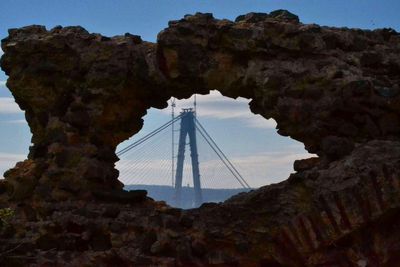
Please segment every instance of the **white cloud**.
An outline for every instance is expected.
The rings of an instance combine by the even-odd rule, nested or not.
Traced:
[[[0,114],[13,114],[22,113],[18,105],[17,105],[12,97],[0,97]]]
[[[1,48],[0,46],[0,55],[1,57],[4,53],[2,49]]]
[[[21,160],[27,157],[25,156],[27,155],[21,154],[5,153],[1,152],[0,153],[0,162],[9,161],[16,161]]]
[[[26,157],[26,155],[20,154],[4,153],[0,152],[0,180],[2,177],[4,172],[13,167],[14,167],[17,162],[20,161],[24,160]]]
[[[308,158],[314,156],[305,152],[301,153],[294,151],[286,151],[284,152],[271,152],[245,156],[233,157],[230,160],[239,171],[244,178],[250,185],[252,187],[258,187],[269,184],[281,182],[289,177],[290,173],[294,172],[293,167],[293,162],[298,159]],[[219,185],[216,187],[229,187],[234,186],[239,187],[239,183],[235,183],[234,178],[230,172],[226,171],[219,174]],[[201,163],[201,167],[206,168],[213,165],[220,164],[218,160],[213,160],[213,161]],[[205,177],[209,176],[207,173]]]
[[[251,114],[247,117],[248,119],[247,121],[246,119],[246,124],[250,127],[254,128],[258,128],[275,129],[277,125],[276,121],[272,119],[267,120],[261,116],[259,115],[255,115]]]
[[[249,127],[254,128],[276,128],[276,123],[273,119],[267,120],[259,115],[254,115],[250,110],[248,106],[249,100],[244,98],[232,99],[223,96],[217,91],[211,91],[209,95],[197,95],[197,114],[201,117],[206,117],[220,119],[234,119],[239,120]],[[177,113],[183,108],[193,107],[193,97],[189,99],[176,100],[176,111]],[[161,111],[162,113],[169,114],[170,112],[170,107]]]
[[[0,86],[3,86],[1,87],[6,86],[6,81],[1,81],[0,79]],[[0,54],[0,56],[1,56],[1,55]]]
[[[27,121],[24,119],[20,119],[16,120],[12,120],[0,121],[0,123],[15,124],[27,124]]]

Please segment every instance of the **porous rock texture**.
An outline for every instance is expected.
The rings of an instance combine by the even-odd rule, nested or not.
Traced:
[[[1,205],[14,207],[16,213],[14,219],[1,235],[1,263],[10,265],[133,266],[398,266],[400,262],[400,208],[400,35],[392,29],[366,30],[324,27],[299,23],[298,17],[283,9],[269,13],[250,13],[239,17],[234,21],[214,19],[211,14],[189,15],[178,21],[171,21],[168,28],[159,33],[157,44],[142,41],[140,37],[129,34],[110,38],[88,32],[80,27],[56,27],[49,31],[40,25],[9,30],[9,36],[2,41],[3,56],[0,65],[8,76],[7,86],[26,115],[33,137],[28,159],[7,172],[0,186]],[[307,150],[319,157],[294,162],[295,172],[284,182],[238,195],[221,204],[205,204],[199,209],[183,211],[149,199],[142,191],[124,192],[114,167],[116,146],[140,130],[147,108],[166,108],[169,97],[186,98],[195,93],[205,94],[214,89],[231,98],[242,97],[250,99],[251,112],[277,120],[278,133],[303,142]]]

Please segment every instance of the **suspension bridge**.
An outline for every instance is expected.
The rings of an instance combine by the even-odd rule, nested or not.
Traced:
[[[151,195],[149,188],[153,185],[164,185],[164,192],[166,187],[168,192],[164,194],[164,200],[172,206],[184,208],[192,208],[197,207],[206,202],[223,200],[233,194],[252,189],[237,168],[222,150],[200,122],[196,115],[196,99],[193,108],[184,108],[177,117],[174,113],[175,99],[171,101],[172,108],[171,119],[164,124],[118,151],[117,155],[121,160],[116,164],[120,172],[120,179],[127,186],[147,189]],[[185,152],[190,150],[190,158]],[[222,194],[218,189],[225,189]],[[175,141],[178,134],[178,142]]]

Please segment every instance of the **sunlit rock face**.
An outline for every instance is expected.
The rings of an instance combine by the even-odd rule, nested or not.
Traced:
[[[22,177],[27,168],[36,174],[26,179],[30,180],[35,179],[38,187],[30,187],[39,198],[51,198],[62,200],[72,196],[89,197],[88,192],[95,190],[105,190],[122,189],[122,184],[117,180],[118,172],[114,167],[114,162],[118,160],[115,154],[115,148],[121,142],[130,137],[142,127],[142,118],[150,107],[165,107],[167,98],[161,86],[156,85],[158,81],[155,58],[155,44],[144,42],[139,37],[128,34],[111,38],[89,33],[81,27],[57,27],[49,31],[41,26],[30,26],[25,28],[10,30],[9,35],[2,43],[5,54],[2,59],[2,67],[9,77],[7,84],[20,107],[24,110],[33,136],[28,160],[7,173],[5,177],[13,186],[11,195],[15,198],[20,199],[31,196],[31,191],[23,189],[17,184],[20,182],[25,184],[25,178],[12,178]]]
[[[214,19],[211,14],[199,14],[176,21],[171,21],[168,28],[161,32],[158,37],[159,62],[164,74],[169,78],[171,86],[177,90],[186,90],[188,97],[191,92],[186,89],[188,84],[194,88],[217,89],[226,96],[251,98],[250,107],[253,113],[260,114],[266,118],[274,118],[278,124],[278,133],[291,137],[304,143],[307,150],[330,160],[339,158],[351,151],[354,145],[373,139],[398,140],[400,135],[400,57],[400,37],[395,31],[387,29],[370,31],[331,28],[299,23],[298,17],[283,11],[269,14],[251,13],[237,18],[235,22]]]
[[[398,266],[400,233],[397,227],[400,215],[400,35],[391,29],[369,31],[323,27],[299,23],[298,17],[282,9],[269,14],[253,13],[238,17],[235,22],[215,19],[209,14],[198,14],[170,22],[168,28],[159,33],[157,44],[148,43],[131,34],[109,38],[89,33],[81,27],[57,27],[49,31],[39,25],[10,30],[9,37],[2,41],[3,56],[0,65],[9,77],[7,85],[25,114],[33,135],[29,158],[6,173],[5,180],[0,183],[0,206],[11,205],[17,210],[12,230],[5,234],[0,231],[5,251],[19,242],[39,250],[34,260],[37,265],[74,265],[167,266]],[[184,98],[196,93],[205,94],[217,88],[224,96],[252,98],[250,105],[252,112],[278,121],[278,133],[302,141],[309,152],[316,153],[319,157],[294,162],[295,173],[286,181],[236,196],[222,204],[207,204],[196,210],[182,211],[148,199],[140,192],[124,194],[114,166],[116,146],[140,130],[143,116],[150,107],[163,108],[170,97]],[[21,250],[19,259],[30,259],[29,249]]]

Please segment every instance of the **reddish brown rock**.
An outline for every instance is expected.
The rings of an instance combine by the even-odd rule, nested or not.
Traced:
[[[113,165],[118,159],[115,154],[115,149],[118,144],[138,131],[142,126],[142,118],[150,107],[164,107],[167,96],[156,83],[158,73],[154,70],[156,66],[154,61],[155,45],[141,41],[137,36],[128,35],[109,38],[89,33],[81,27],[54,28],[50,32],[41,26],[32,26],[16,30],[10,30],[10,36],[3,41],[3,46],[6,51],[1,63],[2,67],[9,76],[7,83],[20,107],[24,110],[33,135],[29,158],[34,164],[43,166],[37,178],[38,188],[43,184],[59,191],[52,197],[56,200],[61,200],[65,190],[65,195],[82,198],[90,198],[90,191],[121,190],[123,185],[117,180],[118,172]],[[4,177],[14,186],[15,177],[19,177],[17,170],[11,170]],[[32,187],[27,196],[43,198],[41,191]]]
[[[166,107],[169,96],[188,97],[195,93],[207,93],[212,89],[217,89],[226,96],[251,98],[250,108],[255,113],[278,121],[278,133],[289,136],[304,143],[307,150],[329,160],[338,159],[351,152],[355,144],[374,139],[397,139],[400,134],[398,105],[392,105],[399,99],[399,73],[391,71],[398,63],[400,36],[393,30],[366,31],[341,29],[301,24],[296,16],[284,11],[277,11],[271,14],[253,13],[239,17],[235,22],[214,19],[211,14],[198,14],[168,23],[170,27],[159,33],[157,45],[141,41],[140,37],[128,34],[111,38],[89,33],[81,27],[57,27],[49,31],[40,25],[10,30],[10,36],[2,41],[3,52],[2,67],[9,76],[7,85],[24,111],[33,134],[29,159],[43,167],[37,181],[56,188],[66,180],[79,185],[79,189],[59,188],[53,199],[59,200],[73,190],[73,197],[87,198],[93,190],[120,190],[122,185],[117,181],[118,173],[114,168],[116,146],[140,130],[143,116],[150,107]],[[19,175],[10,170],[5,179]]]
[[[320,158],[316,157],[313,157],[311,158],[299,160],[296,160],[293,167],[295,171],[300,172],[311,169],[312,168],[318,166],[318,165],[320,162]]]
[[[163,72],[169,77],[174,89],[189,92],[185,85],[191,81],[191,86],[204,93],[211,89],[217,89],[224,95],[235,98],[239,96],[252,99],[250,106],[252,112],[268,118],[274,118],[278,124],[278,133],[289,136],[304,143],[307,150],[322,157],[341,157],[352,150],[353,144],[373,139],[399,139],[398,119],[399,109],[393,106],[393,101],[398,101],[400,74],[390,70],[392,64],[399,65],[400,35],[389,29],[370,31],[354,30],[323,27],[299,23],[295,16],[289,16],[285,11],[272,14],[263,14],[251,13],[245,16],[240,16],[235,22],[214,19],[210,14],[197,14],[178,21],[170,22],[169,27],[160,33],[158,37],[159,56]],[[376,130],[363,130],[365,123],[358,120],[361,114],[375,126]],[[328,138],[327,143],[332,143],[337,139],[335,152],[329,144],[324,147],[324,140]]]
[[[29,158],[6,173],[4,182],[0,184],[0,205],[15,208],[16,214],[10,227],[1,231],[0,250],[13,252],[0,255],[0,262],[10,264],[61,265],[186,266],[397,266],[399,259],[400,232],[397,228],[400,211],[400,121],[400,35],[392,29],[369,30],[329,28],[299,23],[298,16],[282,10],[268,14],[252,13],[238,17],[235,22],[215,19],[211,14],[198,14],[170,22],[168,27],[159,34],[157,44],[148,43],[133,35],[109,37],[89,33],[81,27],[57,27],[49,31],[40,25],[10,30],[7,38],[2,41],[3,56],[0,65],[9,77],[7,85],[25,114],[33,135]],[[277,121],[279,134],[291,137],[304,143],[307,150],[318,155],[318,159],[299,161],[295,164],[297,172],[286,181],[236,196],[221,204],[207,205],[191,211],[181,211],[147,199],[144,192],[124,192],[114,167],[116,146],[140,130],[147,109],[166,107],[169,97],[185,98],[195,93],[205,94],[214,89],[231,98],[243,97],[251,99],[250,108],[252,112]],[[29,252],[38,249],[34,258]]]

